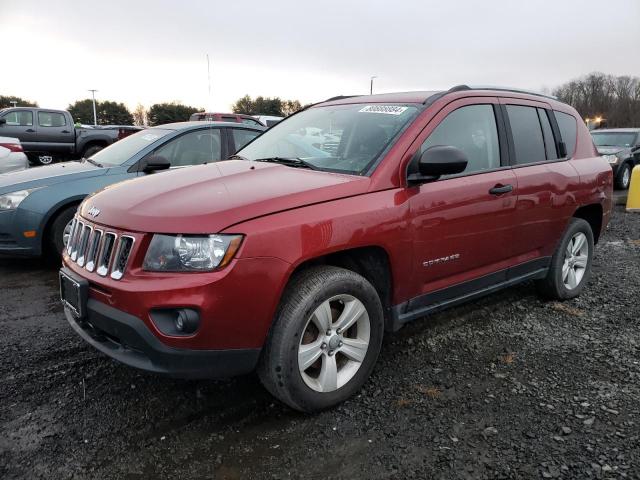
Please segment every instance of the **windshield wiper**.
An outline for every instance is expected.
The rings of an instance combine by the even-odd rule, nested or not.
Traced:
[[[319,170],[319,168],[311,163],[296,157],[295,158],[275,157],[269,157],[267,158],[256,159],[255,161],[262,162],[277,163],[292,167],[302,168],[306,168],[314,170]]]
[[[237,154],[234,154],[227,158],[230,160],[242,160],[246,161],[248,160],[247,158]]]
[[[92,164],[100,168],[104,168],[102,164],[93,160],[90,158],[84,158],[84,157],[81,159]]]

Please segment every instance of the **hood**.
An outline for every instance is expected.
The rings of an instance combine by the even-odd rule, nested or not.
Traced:
[[[293,208],[334,199],[365,193],[370,183],[369,178],[294,168],[281,165],[239,160],[231,160],[150,175],[109,186],[86,200],[82,205],[81,214],[93,222],[129,231],[161,233],[215,233],[242,221]],[[94,207],[101,211],[96,217],[88,216],[87,212]]]
[[[52,165],[32,168],[16,172],[12,172],[0,175],[0,193],[4,193],[24,189],[51,185],[75,179],[100,175],[104,174],[108,169],[98,167],[88,162],[66,162]]]
[[[610,155],[617,154],[628,149],[624,147],[610,146],[602,146],[600,147],[596,147],[599,154],[604,155]]]

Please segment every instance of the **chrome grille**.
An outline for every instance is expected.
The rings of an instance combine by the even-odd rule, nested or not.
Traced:
[[[108,272],[113,251],[116,239],[116,234],[109,232],[104,235],[104,239],[100,251],[98,258],[98,266],[96,272],[102,276],[106,276]]]
[[[85,268],[91,272],[95,269],[95,262],[103,232],[99,229],[95,229],[92,237],[87,251],[86,264]]]
[[[105,277],[110,274],[110,277],[119,281],[125,273],[135,240],[134,236],[126,235],[121,235],[96,228],[76,216],[72,222],[70,236],[66,247],[66,251],[71,261],[76,262],[78,266],[83,267],[90,272],[95,271],[99,275]]]
[[[112,269],[111,278],[118,280],[122,278],[133,246],[134,241],[133,237],[125,236],[121,236],[119,242]]]

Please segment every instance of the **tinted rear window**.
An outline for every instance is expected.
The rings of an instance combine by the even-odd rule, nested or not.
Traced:
[[[540,162],[546,160],[545,145],[540,122],[536,108],[523,106],[511,105],[507,105],[506,107],[513,138],[515,153],[515,163],[519,165],[524,164]]]
[[[567,157],[572,157],[574,153],[577,137],[577,126],[575,118],[571,115],[562,112],[554,111],[562,139],[566,146],[567,152]]]

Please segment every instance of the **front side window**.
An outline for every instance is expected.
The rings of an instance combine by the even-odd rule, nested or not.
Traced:
[[[562,112],[554,111],[562,139],[565,144],[568,158],[572,158],[575,149],[577,138],[577,126],[576,119],[571,115]]]
[[[216,128],[193,131],[180,136],[170,141],[155,151],[154,155],[165,157],[170,163],[171,167],[177,167],[193,165],[219,160],[222,158],[222,149],[221,130]]]
[[[231,128],[235,146],[236,151],[242,148],[261,133],[260,131],[249,130],[245,129]]]
[[[494,169],[500,167],[500,154],[497,128],[493,106],[489,104],[481,104],[462,107],[452,112],[438,125],[421,146],[421,152],[433,146],[452,146],[461,150],[466,154],[468,161],[464,174]]]
[[[313,169],[360,175],[368,173],[381,155],[396,137],[417,116],[418,108],[412,105],[362,104],[321,106],[308,109],[279,122],[237,153],[250,160],[271,159],[301,159]]]
[[[535,107],[522,106],[516,105],[507,105],[506,107],[514,145],[515,155],[515,163],[519,165],[541,162],[546,160],[546,153],[542,130],[537,110]]]
[[[33,126],[33,113],[29,111],[11,111],[3,117],[6,119],[6,125],[11,126]]]
[[[38,112],[38,125],[42,127],[60,127],[66,124],[65,116],[63,114],[55,112]]]

